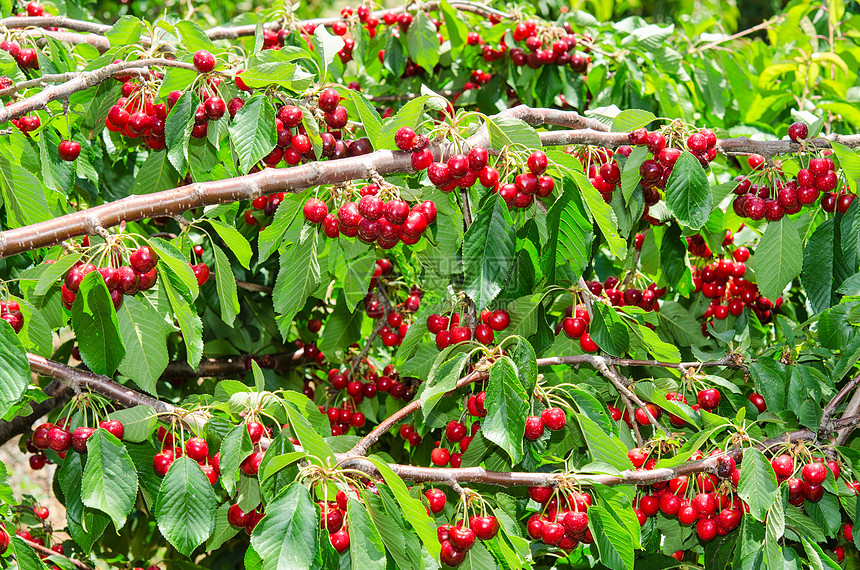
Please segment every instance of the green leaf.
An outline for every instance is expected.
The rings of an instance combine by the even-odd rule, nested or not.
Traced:
[[[593,229],[584,212],[580,203],[572,198],[570,194],[573,189],[570,184],[565,184],[564,192],[556,201],[547,213],[547,226],[549,233],[546,249],[548,254],[542,261],[542,268],[545,274],[550,275],[554,272],[556,266],[569,262],[572,273],[578,275],[583,272],[589,261],[591,254],[591,248],[594,236]]]
[[[252,167],[272,151],[277,141],[277,134],[275,126],[275,112],[267,97],[263,96],[253,97],[237,112],[228,129],[234,150],[239,158],[239,166],[241,173],[245,174],[249,172]],[[242,75],[242,79],[247,82],[246,76],[250,70],[246,70]]]
[[[752,259],[748,265],[753,269],[761,295],[772,300],[776,300],[791,281],[800,274],[802,267],[802,244],[793,219],[786,217],[777,222],[769,222],[765,231],[759,242]]]
[[[449,392],[455,389],[464,367],[468,360],[468,355],[464,353],[459,353],[451,358],[444,361],[438,368],[434,368],[427,380],[422,386],[419,396],[422,406],[422,414],[424,418],[429,418],[438,402]]]
[[[625,203],[629,203],[630,199],[638,185],[641,179],[640,168],[643,162],[653,156],[648,150],[646,146],[636,146],[631,153],[625,162],[622,170],[621,179],[621,183],[622,193],[625,199]]]
[[[769,410],[781,410],[785,408],[788,380],[785,366],[781,363],[767,357],[758,359],[750,364],[750,372],[754,381],[757,393],[762,394]]]
[[[352,570],[386,570],[386,555],[384,545],[380,533],[364,506],[357,500],[349,500],[347,505],[350,539],[350,554]]]
[[[199,287],[196,278],[186,259],[182,253],[170,243],[159,238],[153,238],[147,243],[155,249],[159,262],[158,266],[160,277],[165,278],[173,283],[190,304],[199,295]],[[180,279],[182,283],[176,283],[176,278]]]
[[[850,189],[854,194],[858,194],[858,187],[860,187],[860,155],[850,148],[838,142],[831,142],[831,147],[836,155],[840,166],[848,183]]]
[[[241,265],[247,269],[249,269],[250,260],[252,256],[252,249],[247,239],[233,226],[224,223],[215,219],[209,218],[208,221],[218,234],[225,244],[233,253]]]
[[[171,283],[170,279],[162,279],[161,283],[166,293],[173,312],[178,322],[186,348],[186,360],[191,367],[195,369],[202,356],[203,349],[202,332],[202,320],[188,300],[180,294],[179,284]]]
[[[179,175],[170,160],[166,150],[151,152],[135,176],[130,192],[132,194],[146,194],[168,190],[176,187],[179,180]]]
[[[627,456],[627,449],[617,437],[608,435],[598,424],[584,415],[579,413],[575,414],[582,432],[588,444],[588,448],[593,460],[606,463],[614,467],[620,471],[632,468],[632,464]]]
[[[584,203],[591,217],[597,224],[612,253],[621,260],[625,259],[627,255],[627,242],[618,234],[618,223],[617,218],[611,206],[607,204],[588,178],[578,171],[574,171],[572,175],[582,195]]]
[[[111,47],[125,46],[137,43],[140,39],[140,35],[143,28],[141,20],[131,15],[124,15],[104,34],[110,41]]]
[[[168,150],[167,155],[170,162],[179,174],[184,174],[188,168],[188,148],[190,137],[194,124],[194,116],[198,103],[197,98],[191,89],[184,92],[171,109],[165,123],[165,139]]]
[[[668,181],[664,197],[667,206],[672,214],[683,224],[693,229],[699,229],[703,227],[709,218],[712,207],[712,198],[706,174],[698,160],[686,150],[677,160]]]
[[[402,479],[379,457],[372,455],[367,458],[378,470],[394,495],[403,512],[404,517],[410,523],[422,542],[434,559],[438,560],[440,547],[435,524],[428,514],[426,509],[421,501],[412,497]]]
[[[78,253],[65,255],[57,259],[55,263],[46,266],[39,277],[35,288],[33,294],[40,297],[45,295],[55,283],[57,283],[63,279],[67,271],[82,258],[82,254]]]
[[[617,114],[613,120],[611,128],[611,132],[630,132],[640,128],[647,126],[658,118],[651,112],[639,109],[624,110]]]
[[[317,552],[317,532],[320,516],[309,493],[302,483],[294,482],[272,502],[266,506],[266,515],[258,524],[251,537],[251,544],[262,559],[262,570],[302,570],[310,568]]]
[[[228,326],[232,327],[236,317],[239,313],[240,309],[237,290],[236,279],[229,259],[222,249],[213,243],[212,248],[215,260],[216,278],[216,284],[221,312],[221,318]]]
[[[334,60],[338,53],[344,46],[344,41],[342,37],[331,34],[324,26],[316,26],[313,36],[314,52],[319,55],[323,63],[323,68],[327,69]]]
[[[320,350],[326,355],[326,359],[336,363],[343,362],[346,349],[361,338],[361,326],[365,312],[362,307],[351,312],[345,295],[340,295],[333,310],[326,320],[325,326],[318,344]]]
[[[530,125],[519,119],[507,116],[498,116],[491,119],[487,117],[486,122],[491,145],[495,148],[500,149],[506,146],[513,145],[521,145],[527,149],[541,149],[542,145],[538,134]]]
[[[627,326],[613,307],[596,301],[593,305],[593,319],[590,325],[590,332],[592,339],[601,349],[614,356],[620,357],[627,351],[630,341]]]
[[[383,134],[382,121],[376,109],[367,99],[362,93],[356,90],[347,90],[354,104],[366,133],[374,149],[379,149],[386,148],[385,143],[387,136],[393,142],[394,133]]]
[[[819,545],[812,542],[804,536],[801,536],[801,541],[806,552],[807,556],[808,567],[814,570],[823,570],[827,569],[836,570],[841,570],[841,566],[825,554]]]
[[[803,288],[814,311],[818,313],[831,307],[833,303],[833,293],[832,289],[835,283],[834,270],[834,237],[835,219],[828,219],[821,223],[815,230],[804,248],[802,270],[800,276]]]
[[[5,415],[11,407],[20,401],[30,382],[30,368],[28,359],[22,343],[8,322],[4,321],[0,325],[0,415]]]
[[[312,83],[314,76],[306,71],[300,66],[293,63],[279,61],[254,65],[246,69],[242,74],[242,79],[249,87],[258,88],[274,85],[280,86],[296,92],[304,92]],[[270,125],[274,130],[274,120]]]
[[[318,463],[324,466],[327,464],[334,465],[337,461],[336,457],[331,449],[320,434],[315,431],[304,415],[291,406],[285,406],[289,418],[289,422],[302,448],[309,454],[309,458],[316,459]],[[305,396],[299,394],[298,396],[310,402]],[[318,409],[313,405],[312,410],[318,413]]]
[[[775,474],[770,463],[758,449],[754,448],[745,449],[738,490],[738,495],[748,503],[750,508],[750,514],[761,522],[775,500],[778,490]]]
[[[435,26],[428,15],[422,11],[417,11],[407,31],[406,43],[408,51],[413,57],[416,64],[423,68],[426,72],[431,73],[439,60],[439,43]]]
[[[29,171],[10,159],[5,153],[0,153],[0,190],[8,219],[8,227],[19,227],[53,219],[45,198],[45,191],[39,180],[32,175]]]
[[[116,371],[125,354],[125,349],[119,332],[117,316],[107,288],[99,272],[93,271],[87,275],[81,283],[72,308],[72,325],[77,337],[82,360],[95,374],[111,375]]]
[[[155,429],[158,423],[158,417],[153,407],[146,405],[139,405],[114,411],[109,414],[110,420],[117,420],[122,422],[124,427],[123,442],[139,442],[148,441]]]
[[[231,430],[223,439],[220,450],[221,458],[219,466],[222,474],[221,481],[226,491],[231,494],[235,491],[236,485],[239,475],[239,469],[241,464],[253,451],[253,446],[245,424],[239,424],[231,429]]]
[[[686,275],[690,275],[690,271],[687,264],[687,253],[686,242],[681,236],[681,229],[679,225],[672,224],[664,234],[660,246],[660,254],[661,268],[665,279],[668,284],[673,287],[677,287],[682,281]]]
[[[101,536],[109,524],[111,519],[100,511],[85,507],[81,499],[83,468],[83,455],[76,453],[70,453],[55,473],[55,484],[58,482],[63,494],[67,522],[70,536],[84,551],[89,551],[92,546]]]
[[[11,545],[12,549],[9,553],[14,553],[17,564],[16,566],[17,570],[46,570],[46,567],[40,558],[32,547],[20,537],[13,533],[11,536]],[[4,566],[6,561],[4,559]]]
[[[463,249],[463,260],[465,267],[465,277],[464,290],[475,303],[479,311],[487,307],[500,292],[510,273],[516,253],[516,230],[512,223],[507,207],[499,195],[493,194],[488,198],[464,236]]]
[[[634,570],[634,555],[632,538],[625,528],[613,518],[610,512],[602,506],[595,505],[590,507],[588,511],[589,525],[595,540],[600,557],[601,564],[613,570]]]
[[[197,463],[188,457],[179,457],[170,467],[160,487],[155,509],[155,514],[159,529],[163,536],[183,555],[188,556],[211,535],[214,528],[217,500],[211,484]]]
[[[143,301],[134,296],[126,296],[117,314],[119,333],[126,350],[125,355],[118,367],[120,373],[132,379],[140,388],[153,395],[157,394],[156,383],[166,368],[169,361],[167,346],[167,338],[172,329],[149,302]]]
[[[137,495],[138,481],[134,465],[126,449],[118,439],[104,429],[98,428],[87,441],[88,454],[82,477],[82,501],[85,506],[99,510],[110,516],[117,531],[124,526],[126,518],[134,506],[134,502]]]
[[[176,30],[180,35],[183,43],[187,51],[192,53],[201,50],[206,50],[212,52],[217,51],[214,45],[205,32],[197,23],[189,20],[180,20],[174,26]]]
[[[280,256],[280,266],[273,293],[273,302],[275,310],[281,315],[278,319],[281,332],[285,336],[295,315],[304,305],[307,299],[319,284],[321,279],[319,262],[317,256],[318,234],[314,232],[303,241],[296,243]]]
[[[301,227],[301,221],[296,225],[295,220],[307,199],[307,194],[303,192],[296,194],[288,193],[277,209],[273,222],[260,232],[257,243],[258,251],[258,262],[265,262],[273,252],[277,250],[286,238],[289,228],[296,226]]]
[[[482,422],[484,437],[500,446],[510,457],[513,463],[519,462],[522,457],[525,426],[525,419],[528,415],[530,395],[518,378],[515,366],[505,357],[495,363],[490,370],[489,380],[486,390],[485,408],[489,414]]]

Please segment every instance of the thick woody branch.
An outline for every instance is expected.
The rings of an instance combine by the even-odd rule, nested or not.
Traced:
[[[481,467],[451,468],[422,467],[409,465],[392,464],[388,466],[403,479],[412,482],[425,482],[445,484],[458,483],[473,483],[506,487],[521,486],[557,486],[563,479],[586,486],[597,484],[610,486],[619,485],[646,485],[669,480],[677,477],[716,472],[718,456],[711,456],[697,461],[689,461],[673,467],[638,471],[630,469],[621,472],[619,476],[604,474],[574,474],[489,471]],[[754,447],[765,450],[779,443],[813,440],[816,435],[810,430],[800,430],[766,441]],[[349,453],[343,466],[358,469],[372,476],[378,476],[376,469],[370,462],[360,457],[352,457]],[[738,446],[726,451],[737,463],[741,463],[746,448]]]
[[[0,19],[0,25],[10,29],[30,27],[41,28],[62,28],[67,30],[104,36],[110,30],[111,26],[88,21],[78,20],[62,16],[20,17],[15,16]],[[212,40],[226,40],[255,35],[256,25],[240,25],[238,26],[220,26],[208,29],[205,34]],[[496,17],[502,19],[508,19],[512,15],[477,2],[463,1],[450,1],[452,8],[460,11],[473,13],[486,17]],[[377,10],[372,14],[380,19],[386,13],[398,14],[405,11],[413,12],[420,10],[427,12],[435,11],[440,9],[440,2],[426,2],[419,5],[402,6],[397,8]],[[306,24],[329,26],[343,18],[337,17],[307,19],[295,23],[301,27]],[[276,31],[282,27],[279,22],[264,23],[264,28]]]
[[[29,546],[39,554],[43,556],[54,556],[63,558],[73,565],[76,568],[80,570],[92,570],[92,568],[84,562],[58,553],[45,546],[24,538],[19,537]]]
[[[59,363],[28,352],[27,356],[31,371],[42,376],[50,377],[59,380],[76,392],[84,388],[92,392],[103,396],[125,407],[132,407],[138,405],[146,405],[152,407],[160,415],[173,415],[184,413],[179,408],[120,385],[107,377]]]
[[[34,423],[54,409],[62,405],[72,397],[72,389],[58,381],[54,381],[44,389],[44,393],[51,397],[39,403],[31,403],[30,405],[33,411],[29,415],[19,416],[7,421],[0,422],[0,445],[4,444],[16,436],[28,432]]]
[[[171,361],[161,376],[162,381],[179,378],[231,378],[247,373],[249,369],[247,363],[251,355],[238,355],[226,357],[202,360],[194,370],[186,361]],[[271,368],[278,370],[292,368],[303,353],[302,349],[297,351],[257,356],[258,359],[265,357],[270,360]]]
[[[846,396],[860,384],[860,374],[857,374],[840,389],[837,393],[828,403],[824,408],[822,414],[819,431],[819,437],[826,437],[828,430],[831,419],[836,409]],[[856,415],[856,410],[855,412],[848,415]]]
[[[613,365],[626,366],[628,362],[643,362],[645,366],[674,367],[685,365],[685,367],[725,366],[730,367],[734,361],[729,357],[720,360],[701,362],[672,363],[656,361],[634,361],[606,356],[585,354],[559,357],[540,358],[536,360],[538,367],[561,365],[589,364],[597,368]],[[357,442],[348,455],[355,456],[365,455],[373,444],[377,442],[381,436],[404,419],[417,411],[421,408],[420,400],[413,400],[409,404],[397,411],[381,422],[367,435]],[[468,385],[489,378],[489,372],[482,370],[476,370],[458,380],[454,391]],[[635,400],[639,406],[642,401],[627,390],[621,382],[621,385]],[[631,421],[636,424],[631,410]],[[623,394],[626,399],[629,394]]]
[[[114,75],[128,69],[158,66],[179,67],[187,69],[194,69],[193,64],[159,58],[131,61],[126,61],[108,65],[96,70],[88,72],[83,72],[73,79],[59,85],[47,87],[43,91],[21,100],[12,102],[7,106],[0,108],[0,124],[39,109],[45,108],[49,102],[62,99],[66,99],[74,93],[94,86],[110,78]]]

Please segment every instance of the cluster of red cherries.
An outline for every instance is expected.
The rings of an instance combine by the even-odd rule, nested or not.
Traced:
[[[402,242],[406,245],[413,245],[417,243],[425,231],[436,221],[437,213],[435,204],[428,200],[411,206],[397,197],[386,201],[379,197],[380,186],[374,182],[361,188],[359,201],[345,201],[336,212],[329,212],[326,202],[317,198],[309,198],[303,209],[305,219],[312,223],[323,226],[323,231],[328,238],[338,238],[341,234],[347,237],[357,237],[366,243],[376,243],[383,249],[390,249]]]
[[[594,187],[600,192],[606,203],[610,203],[614,192],[621,180],[621,173],[619,165],[614,159],[612,150],[604,147],[594,149],[588,145],[577,149],[572,149],[572,154],[583,164],[584,172],[588,177]],[[625,157],[630,155],[632,148],[627,145],[621,145],[616,152]]]
[[[734,179],[738,182],[733,192],[738,196],[732,202],[734,212],[740,217],[755,220],[779,221],[783,216],[798,213],[805,207],[813,207],[820,197],[822,209],[830,213],[837,211],[844,214],[857,196],[845,189],[841,192],[834,192],[839,185],[839,178],[835,171],[835,164],[830,157],[818,157],[810,159],[806,168],[800,169],[794,179],[784,182],[777,180],[769,180],[768,175],[775,170],[764,166],[765,160],[763,156],[755,154],[748,157],[748,162],[754,173],[760,173],[758,183],[753,183],[749,176],[739,176]],[[792,127],[799,124],[806,128],[804,123],[795,123]]]
[[[676,517],[683,526],[696,525],[696,533],[701,540],[708,541],[734,530],[740,523],[747,506],[734,492],[739,480],[740,473],[733,458],[716,449],[711,455],[717,455],[717,474],[700,474],[693,476],[682,476],[650,485],[650,493],[647,485],[634,502],[633,507],[640,524],[644,525],[649,517],[655,517],[659,511],[668,517]],[[628,457],[638,471],[654,469],[658,460],[645,448],[633,448],[628,453]],[[688,461],[703,459],[702,452],[697,450]],[[684,553],[680,551],[673,554],[680,560]],[[729,480],[721,484],[720,478]]]
[[[556,407],[549,407],[544,409],[540,416],[528,416],[526,419],[524,436],[526,440],[535,441],[542,437],[546,429],[553,431],[560,431],[565,428],[567,421],[566,413],[562,408]]]
[[[457,468],[461,466],[463,454],[467,451],[471,442],[481,427],[479,421],[474,421],[468,429],[466,424],[457,420],[450,420],[446,425],[442,440],[435,442],[430,458],[432,464],[441,467],[448,465]],[[480,418],[488,415],[484,405],[486,393],[484,391],[469,396],[467,409],[470,417]],[[459,451],[454,451],[454,445],[458,445]],[[448,442],[448,447],[443,446],[443,441]]]
[[[567,337],[575,340],[579,340],[581,349],[585,352],[590,353],[596,352],[599,348],[590,336],[589,330],[590,320],[590,316],[585,306],[579,304],[575,307],[568,307],[566,311],[566,315],[558,325],[556,333],[563,332]]]
[[[461,321],[465,322],[466,318],[458,313],[454,313],[449,317],[435,313],[428,316],[426,323],[428,331],[435,336],[437,348],[442,351],[450,345],[468,341],[474,339],[482,344],[488,345],[494,342],[496,333],[504,330],[510,325],[510,316],[505,309],[489,310],[483,310],[480,316],[481,322],[475,325],[473,329],[468,326],[461,326]]]
[[[675,147],[668,145],[666,137],[663,132],[657,131],[649,132],[643,127],[628,133],[628,139],[631,145],[638,146],[646,146],[653,158],[645,160],[640,167],[641,184],[643,189],[643,197],[646,205],[651,206],[655,205],[660,199],[659,190],[665,189],[672,171],[677,160],[685,149],[695,156],[706,169],[716,157],[716,149],[717,137],[711,129],[701,129],[697,132],[691,133],[683,140],[679,137],[670,136]]]
[[[469,517],[468,522],[461,520],[454,524],[444,523],[437,528],[437,536],[441,544],[440,561],[450,567],[458,567],[464,562],[468,553],[474,546],[477,539],[484,541],[492,540],[497,534],[500,527],[496,516],[482,514]],[[438,513],[444,508],[445,504],[441,499],[446,496],[441,490],[431,489],[425,492],[431,512]],[[434,508],[440,509],[435,512]]]
[[[208,444],[203,438],[194,436],[189,438],[185,443],[176,440],[174,434],[168,432],[162,427],[158,427],[157,437],[162,449],[153,457],[153,468],[157,475],[164,477],[176,459],[185,456],[197,462],[212,485],[216,483],[220,476],[220,452],[210,457]],[[262,425],[256,422],[248,422],[247,428],[252,441],[256,444],[261,439],[265,429]],[[256,454],[252,454],[242,464],[242,470],[250,476],[256,475],[256,471],[249,473],[246,464]],[[259,463],[262,459],[262,451],[255,464],[259,469]]]
[[[530,498],[543,507],[541,512],[532,514],[526,524],[526,532],[532,539],[541,541],[545,544],[557,547],[569,553],[581,544],[589,544],[593,542],[593,535],[588,527],[589,519],[587,512],[593,501],[589,493],[574,491],[568,493],[549,487],[537,486],[529,488],[528,493]]]
[[[517,23],[512,32],[513,38],[517,43],[524,43],[525,48],[516,46],[509,49],[503,38],[497,48],[487,44],[478,32],[470,32],[467,36],[467,44],[473,46],[481,46],[481,56],[487,63],[502,60],[507,54],[516,67],[528,66],[534,70],[547,65],[568,66],[573,73],[585,74],[591,61],[587,45],[581,52],[576,50],[581,40],[573,32],[569,23],[565,22],[563,28],[542,26],[539,28],[538,22],[530,20]],[[490,17],[490,22],[495,24],[499,21]]]
[[[693,278],[694,292],[699,292],[712,301],[703,314],[702,330],[705,337],[709,334],[707,330],[707,320],[714,318],[720,320],[726,319],[730,315],[737,317],[741,315],[745,306],[751,309],[762,323],[770,322],[772,315],[772,311],[779,308],[783,302],[781,297],[774,302],[761,295],[756,284],[743,278],[746,273],[746,262],[751,254],[746,246],[738,246],[732,253],[732,259],[723,256],[704,266],[695,268]],[[702,238],[698,235],[691,238],[691,247]]]
[[[10,324],[16,334],[20,332],[24,324],[24,317],[20,310],[20,305],[17,301],[11,300],[6,301],[0,301],[0,319],[4,320]]]
[[[250,226],[254,226],[259,225],[260,232],[265,228],[267,223],[275,213],[278,207],[282,202],[286,196],[285,192],[271,194],[267,196],[260,196],[252,200],[252,209],[246,210],[243,215],[243,219],[246,224]]]
[[[86,275],[94,271],[98,271],[102,277],[109,292],[114,306],[117,310],[122,304],[125,295],[135,295],[154,286],[157,280],[157,271],[156,266],[158,258],[154,250],[149,246],[141,246],[133,251],[129,256],[129,264],[118,267],[109,266],[98,268],[91,263],[76,263],[66,272],[61,291],[61,298],[64,305],[67,309],[71,310],[81,283]],[[200,281],[202,269],[195,270],[193,265],[192,268]],[[208,266],[205,273],[208,279]]]
[[[543,151],[535,151],[526,159],[526,167],[528,171],[515,175],[513,183],[498,184],[495,191],[503,198],[509,209],[519,208],[524,209],[532,205],[535,196],[546,198],[552,194],[555,184],[552,177],[545,175],[548,164],[548,159]]]
[[[34,431],[28,443],[28,451],[31,447],[37,449],[35,457],[45,450],[50,449],[59,454],[61,458],[65,458],[65,454],[70,448],[78,453],[87,454],[87,442],[97,428],[82,426],[77,427],[73,431],[69,431],[70,423],[68,418],[63,418],[55,424],[48,422],[39,425]],[[99,422],[98,427],[107,431],[122,441],[124,434],[124,425],[118,420],[104,420]],[[33,469],[40,469],[46,461],[42,453],[40,459],[35,461],[42,464],[35,466],[32,457],[30,462]]]
[[[15,40],[5,40],[0,43],[0,50],[6,51],[16,62],[21,71],[29,69],[38,70],[39,66],[37,51],[35,48],[22,48]],[[32,1],[27,3],[25,7],[26,13],[20,13],[16,16],[23,17],[40,17],[45,15],[44,7],[37,2]],[[57,28],[45,28],[49,30]]]
[[[254,529],[259,522],[266,515],[262,509],[262,505],[247,512],[242,511],[238,504],[232,504],[228,509],[227,518],[228,516],[228,522],[232,527],[245,530],[248,535],[251,535]]]

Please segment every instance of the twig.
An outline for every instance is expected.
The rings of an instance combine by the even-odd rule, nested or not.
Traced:
[[[822,417],[820,421],[819,438],[826,436],[829,431],[829,425],[834,412],[839,405],[849,393],[857,387],[860,382],[860,374],[857,374],[840,389],[834,397],[827,403],[822,412]]]
[[[769,20],[767,20],[757,25],[747,29],[714,41],[709,42],[696,48],[692,47],[687,50],[686,54],[700,54],[704,51],[745,36],[770,27],[784,18],[784,15],[781,14]]]
[[[24,542],[38,553],[45,556],[56,556],[64,558],[77,568],[81,570],[94,570],[88,565],[81,561],[56,552],[47,547],[27,539],[19,536]]]
[[[51,397],[39,403],[31,402],[32,413],[23,416],[19,416],[7,421],[0,421],[0,445],[4,444],[16,436],[24,433],[30,430],[35,422],[54,409],[62,405],[72,397],[73,391],[59,381],[54,381],[42,390]]]
[[[252,292],[255,292],[271,294],[273,291],[273,287],[269,286],[261,285],[256,283],[239,280],[237,280],[236,283],[239,288]]]

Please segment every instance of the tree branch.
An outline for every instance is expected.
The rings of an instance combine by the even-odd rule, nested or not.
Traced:
[[[4,444],[16,436],[25,433],[31,429],[34,423],[54,409],[62,405],[70,399],[73,393],[72,389],[55,380],[43,390],[50,398],[38,403],[33,402],[30,405],[33,411],[29,415],[15,417],[11,420],[0,422],[0,445]]]
[[[194,370],[186,361],[176,361],[170,362],[162,374],[160,379],[165,380],[180,378],[227,378],[245,374],[248,370],[246,363],[249,355],[238,355],[226,357],[202,360]],[[259,358],[267,357],[271,358],[272,369],[288,369],[293,367],[303,354],[303,349],[294,351],[265,355],[259,355]]]
[[[47,87],[42,91],[27,98],[12,102],[8,106],[0,107],[0,124],[39,109],[45,108],[49,102],[61,99],[66,99],[75,92],[81,91],[96,85],[127,69],[152,67],[157,66],[177,67],[194,70],[194,64],[161,58],[153,58],[133,61],[126,61],[108,65],[94,71],[82,72],[76,77],[59,85]]]
[[[80,570],[93,570],[90,566],[81,561],[56,552],[47,547],[26,539],[19,537],[29,546],[38,553],[45,556],[55,556],[64,558],[70,562],[76,568]]]
[[[381,175],[413,172],[408,153],[382,150],[367,155],[323,162],[314,162],[290,168],[266,169],[256,173],[217,181],[193,184],[155,193],[133,196],[28,226],[0,232],[0,258],[56,244],[71,237],[96,233],[97,228],[109,228],[121,223],[162,216],[172,216],[197,207],[249,200],[261,195],[277,192],[297,192],[309,187],[369,178],[372,170]],[[610,147],[613,140],[627,137],[622,133],[603,133],[591,130],[578,131],[552,131],[541,134],[542,142],[560,144],[588,141]],[[527,119],[536,125],[541,119],[550,124],[574,124],[588,120],[573,112],[548,109],[531,109],[520,105],[508,111],[504,115]],[[761,153],[787,152],[798,149],[798,144],[785,141],[753,141],[743,138],[718,141],[722,147]],[[0,122],[34,105],[29,98],[0,109]],[[103,73],[105,77],[142,62],[138,61],[106,67],[94,73]],[[860,134],[832,138],[850,146],[860,146]],[[42,96],[52,90],[53,95],[42,97],[49,99],[70,82],[48,89],[34,97]],[[469,140],[470,145],[483,144],[484,136],[480,131]],[[433,150],[437,160],[447,152],[448,146]],[[816,139],[816,144],[823,147],[829,145],[824,139]],[[145,60],[155,65],[169,60]],[[598,142],[598,135],[607,139]]]
[[[836,409],[846,396],[860,384],[860,374],[857,374],[840,389],[837,393],[828,403],[824,408],[822,414],[819,431],[819,439],[824,437],[832,430],[829,430],[831,419]],[[856,410],[855,412],[848,415],[856,415]]]

